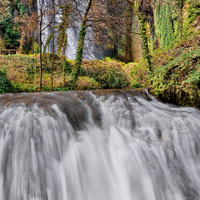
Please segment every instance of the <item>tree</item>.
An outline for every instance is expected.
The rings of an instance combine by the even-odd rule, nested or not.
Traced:
[[[19,17],[15,20],[17,21],[19,25],[18,30],[20,31],[21,35],[21,37],[19,41],[20,45],[19,48],[21,52],[22,53],[26,48],[25,52],[29,52],[30,48],[26,43],[28,41],[35,41],[37,35],[35,30],[39,29],[38,28],[38,17],[37,13],[33,13],[35,12],[28,14],[27,13],[22,16],[23,17]]]
[[[54,65],[55,49],[55,35],[54,30],[55,26],[54,28],[55,24],[55,12],[56,14],[55,6],[55,2],[56,1],[52,0],[52,9],[53,13],[52,14],[53,16],[51,28],[52,34],[52,56],[51,71],[51,91],[53,91],[53,79]]]
[[[39,9],[38,7],[39,12],[38,16],[39,20],[39,37],[40,55],[40,90],[42,90],[42,85],[43,67],[43,49],[45,43],[43,40],[43,36],[46,29],[51,28],[52,33],[51,33],[53,40],[55,39],[54,32],[54,28],[56,23],[55,21],[55,17],[59,12],[59,11],[55,9],[55,1],[53,0],[47,4],[46,3],[44,0],[38,0],[39,2]],[[53,91],[53,75],[54,61],[55,45],[53,44],[52,48],[53,50],[53,54],[51,70],[51,88]],[[43,19],[47,19],[48,18],[50,19],[47,21]],[[54,43],[54,41],[52,42]]]
[[[130,4],[137,18],[139,24],[140,30],[140,34],[142,42],[143,50],[143,55],[147,62],[148,66],[150,72],[152,72],[152,67],[151,56],[149,47],[148,42],[147,32],[145,23],[144,16],[143,16],[141,11],[139,10],[139,6],[137,0],[127,0]]]
[[[15,49],[19,47],[19,43],[18,41],[20,37],[20,34],[18,30],[17,29],[17,25],[15,22],[15,17],[18,16],[22,15],[24,11],[24,7],[23,6],[20,2],[19,0],[13,1],[6,0],[2,0],[0,3],[0,39],[3,40],[3,41],[5,48]]]
[[[42,89],[42,83],[43,67],[43,63],[42,50],[43,41],[42,43],[42,37],[43,19],[45,14],[44,9],[44,0],[40,0],[39,2],[40,6],[39,11],[39,38],[40,54],[40,92]]]
[[[70,12],[71,8],[71,5],[69,3],[65,3],[62,5],[60,5],[61,13],[61,21],[58,26],[58,38],[57,51],[58,55],[62,56],[63,74],[63,87],[65,87],[65,66],[69,64],[65,58],[66,51],[67,45],[67,32],[66,32],[69,27],[70,20],[69,19]]]
[[[109,54],[109,56],[122,60],[126,62],[132,61],[132,54],[131,50],[132,42],[132,32],[136,33],[132,29],[132,10],[130,6],[127,1],[119,0],[109,0],[105,1],[101,0],[95,0],[94,3],[94,8],[92,11],[92,27],[94,31],[95,37],[95,42],[99,48],[100,53],[101,49]]]
[[[81,21],[81,27],[80,29],[78,41],[76,53],[75,63],[72,70],[70,77],[70,79],[68,85],[68,89],[73,89],[76,82],[77,81],[80,70],[83,57],[84,42],[86,34],[87,25],[89,12],[92,6],[93,0],[89,0],[86,8],[84,16]]]

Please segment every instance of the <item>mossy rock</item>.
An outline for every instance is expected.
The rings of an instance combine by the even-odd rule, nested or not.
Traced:
[[[77,83],[76,81],[75,89],[80,90],[89,90],[96,89],[100,89],[100,86],[98,82],[92,78],[87,77],[85,76],[81,76],[80,78],[79,76]]]

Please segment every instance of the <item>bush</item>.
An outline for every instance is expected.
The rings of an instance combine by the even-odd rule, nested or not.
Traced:
[[[90,77],[97,81],[102,89],[120,89],[125,88],[129,86],[129,82],[122,68],[122,66],[125,64],[115,61],[106,62],[104,61],[84,61],[82,66],[81,75]]]
[[[75,86],[75,89],[84,90],[98,89],[100,87],[98,82],[92,78],[87,77],[83,76],[81,77],[79,77],[77,82]]]
[[[7,73],[5,71],[1,70],[0,71],[0,93],[6,93],[13,92],[13,87],[10,81],[7,76]]]
[[[185,48],[185,46],[182,48],[178,48],[171,52],[173,56],[171,60],[170,60],[165,64],[157,67],[153,74],[152,83],[152,92],[162,100],[167,102],[174,103],[184,106],[193,106],[200,107],[200,100],[199,102],[200,94],[200,47],[193,46],[189,48]]]
[[[124,70],[128,78],[130,83],[130,87],[133,88],[139,88],[146,87],[148,83],[148,79],[147,81],[148,75],[148,67],[143,63],[137,64],[139,63],[128,63],[128,64],[124,66]]]
[[[40,70],[39,61],[39,56],[35,55],[26,56],[24,55],[10,55],[8,56],[0,55],[0,68],[6,68],[8,76],[8,79],[12,82],[15,92],[21,92],[38,91],[39,83],[39,74]],[[125,64],[121,62],[112,60],[113,61],[92,60],[94,61],[83,60],[82,66],[80,72],[80,77],[86,77],[90,78],[98,84],[98,88],[105,89],[116,89],[127,88],[129,85],[129,81],[123,69],[122,69]],[[54,86],[55,90],[66,90],[66,88],[62,88],[63,86],[63,59],[55,56],[54,77]],[[47,86],[48,87],[50,86],[51,68],[51,54],[45,54],[43,61],[43,87]],[[69,76],[74,65],[74,61],[69,60],[65,60],[65,82],[67,83]],[[83,87],[86,89],[96,89],[97,85],[93,83],[92,88],[90,84],[89,87]],[[85,83],[86,81],[84,78],[84,80],[80,80]]]

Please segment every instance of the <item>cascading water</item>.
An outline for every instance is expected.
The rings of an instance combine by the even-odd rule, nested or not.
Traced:
[[[77,17],[73,12],[73,18],[71,24],[70,22],[71,26],[68,30],[66,30],[67,34],[68,42],[66,50],[66,55],[68,59],[75,59],[76,53],[77,43],[81,24],[80,17],[79,15],[78,17],[78,13],[82,13],[84,16],[85,8],[87,5],[87,0],[76,0],[76,5],[73,5],[76,7],[77,11]],[[51,33],[51,30],[49,25],[52,20],[52,16],[48,14],[47,10],[50,10],[51,8],[52,1],[48,0],[37,0],[38,15],[41,16],[40,11],[41,5],[43,8],[43,13],[44,13],[43,17],[42,30],[44,30],[42,33],[42,37],[43,49],[46,42]],[[93,31],[91,27],[88,27],[86,36],[84,44],[84,59],[86,59],[93,60],[97,58],[95,54],[95,45],[93,41],[94,41]],[[55,21],[56,26],[60,23],[60,20],[61,17],[58,6],[59,5],[63,3],[58,0],[55,0],[56,10]],[[52,46],[51,42],[48,46],[47,50],[50,52],[52,51]],[[57,41],[57,38],[55,38],[56,42],[55,41],[55,46],[58,46],[56,45]],[[55,28],[55,32],[57,31]],[[55,33],[56,37],[57,33]]]
[[[161,103],[144,93],[137,91],[121,91],[101,92],[80,92],[0,95],[0,104],[0,196],[0,200],[200,200],[200,111],[190,108],[181,108]]]

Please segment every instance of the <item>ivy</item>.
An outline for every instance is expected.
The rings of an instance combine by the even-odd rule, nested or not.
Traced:
[[[160,4],[162,5],[157,6],[155,12],[155,20],[156,34],[158,37],[160,41],[161,48],[166,49],[169,45],[173,44],[178,34],[177,31],[177,21],[175,20],[177,17],[177,15],[175,11],[174,10],[172,5],[164,4]]]

